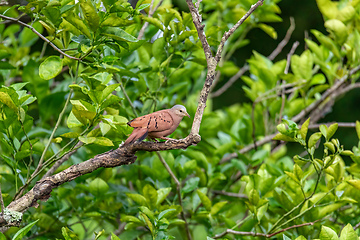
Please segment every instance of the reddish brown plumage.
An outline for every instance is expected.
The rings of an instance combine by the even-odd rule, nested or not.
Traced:
[[[162,110],[130,120],[127,124],[135,129],[133,131],[124,144],[129,144],[134,142],[138,140],[140,141],[144,139],[148,136],[153,139],[155,138],[166,139],[165,137],[173,133],[178,126],[180,122],[184,116],[189,116],[187,112],[185,107],[181,105],[175,105],[173,108],[169,109]]]

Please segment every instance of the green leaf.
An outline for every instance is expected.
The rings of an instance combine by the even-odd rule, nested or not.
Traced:
[[[141,220],[136,217],[135,217],[131,215],[122,215],[121,217],[121,221],[126,222],[130,222],[141,223]]]
[[[198,177],[193,177],[195,178],[190,178],[190,179],[186,181],[185,185],[182,189],[182,193],[187,193],[192,191],[197,188],[200,180]]]
[[[319,140],[321,138],[322,134],[321,132],[317,132],[313,134],[312,134],[309,139],[308,144],[308,148],[311,148],[316,145],[316,144]]]
[[[321,33],[321,32],[314,29],[310,31],[312,32],[312,34],[316,37],[319,42],[331,51],[332,51],[336,58],[341,58],[340,52],[338,48],[331,38],[328,37]]]
[[[359,190],[360,190],[360,180],[346,180],[348,181],[346,182],[355,188]]]
[[[327,137],[327,131],[328,129],[326,125],[322,124],[323,125],[320,125],[319,129],[322,134],[326,139],[327,140],[328,140]]]
[[[88,25],[93,32],[96,32],[99,27],[99,17],[93,4],[91,0],[80,0],[80,6],[81,8],[85,19],[88,24]]]
[[[342,45],[346,40],[348,36],[348,33],[346,25],[344,23],[337,19],[330,19],[325,22],[325,26],[328,32],[329,32],[334,35],[335,38],[337,43],[340,45]]]
[[[70,128],[75,128],[83,126],[84,124],[78,120],[75,116],[73,112],[70,112],[70,113],[67,119],[67,126]]]
[[[333,123],[335,124],[330,125],[327,130],[327,133],[326,140],[329,141],[333,135],[334,135],[338,128],[338,123]]]
[[[154,236],[154,227],[150,220],[149,219],[144,213],[140,213],[143,218],[145,222],[145,223],[153,236]]]
[[[166,58],[167,57],[166,50],[165,45],[166,47],[166,42],[164,37],[163,37],[155,40],[152,46],[152,51],[155,58],[159,63],[163,62]]]
[[[272,139],[275,140],[290,142],[295,142],[295,139],[286,135],[282,134],[283,133],[279,133]]]
[[[211,209],[210,214],[214,216],[214,215],[218,214],[223,207],[228,204],[228,201],[222,201],[220,202],[219,202],[213,205]]]
[[[79,237],[72,231],[66,227],[62,227],[62,234],[65,239],[66,240],[79,240]]]
[[[324,146],[328,149],[333,153],[335,153],[336,149],[335,150],[335,145],[331,142],[326,142],[325,141]]]
[[[169,188],[162,188],[157,190],[157,200],[156,205],[158,205],[162,203],[164,201],[171,191],[171,187],[167,187]]]
[[[114,146],[113,142],[108,138],[104,137],[86,137],[80,136],[79,139],[82,142],[86,144],[96,144],[102,146]]]
[[[45,80],[49,80],[55,77],[61,72],[63,65],[63,63],[59,56],[49,56],[45,61],[41,63],[39,69],[39,76]]]
[[[197,192],[198,196],[199,196],[201,201],[203,205],[206,209],[206,210],[211,211],[212,204],[210,199],[205,195],[207,194],[202,193],[198,188]]]
[[[335,204],[330,204],[326,206],[321,208],[318,210],[318,214],[319,218],[322,218],[329,214],[330,214],[337,211],[338,209],[342,207],[345,203],[333,203]]]
[[[155,189],[150,185],[148,184],[144,186],[143,190],[143,194],[149,204],[150,207],[153,208],[156,206],[157,201],[157,197],[158,197],[156,189]]]
[[[0,91],[0,101],[4,104],[6,105],[14,111],[17,112],[17,107],[10,96],[7,92],[4,92]]]
[[[328,227],[324,226],[322,226],[320,234],[320,240],[338,240],[338,237],[335,231]]]
[[[174,226],[184,225],[185,224],[184,220],[180,219],[172,219],[169,221],[169,225],[174,225],[172,226],[176,225]]]
[[[141,206],[146,206],[147,204],[146,198],[143,196],[139,194],[127,193],[126,194],[127,196],[136,203]]]
[[[99,197],[99,196],[103,196],[108,192],[109,188],[108,184],[102,179],[100,178],[95,178],[89,185],[89,189],[90,193],[91,193],[96,196]]]
[[[100,100],[99,98],[100,102],[103,102],[106,98],[107,97],[118,87],[122,84],[120,83],[116,84],[114,84],[107,86],[102,92],[102,96]]]
[[[75,32],[74,34],[79,35],[75,33],[80,31],[82,33],[88,38],[91,39],[91,35],[89,30],[87,26],[84,22],[84,21],[79,18],[74,12],[70,12],[72,13],[66,14],[68,15],[64,18],[70,23],[69,30],[74,29],[75,29]],[[63,23],[64,25],[64,22]]]
[[[158,219],[161,220],[162,218],[166,218],[168,216],[172,214],[172,213],[177,211],[176,209],[170,208],[171,209],[167,209],[163,211],[158,215]]]
[[[283,235],[283,240],[291,240],[291,238],[287,237],[284,233]]]
[[[15,67],[11,64],[10,63],[1,61],[0,64],[0,69],[16,69],[16,67]]]
[[[285,171],[286,176],[287,175],[298,184],[300,185],[300,181],[295,174],[291,172]]]
[[[149,17],[144,15],[140,15],[141,19],[143,19],[145,21],[150,23],[161,30],[164,30],[164,26],[162,22],[158,19],[157,18]]]
[[[42,9],[42,13],[53,23],[56,28],[58,28],[62,21],[62,20],[59,8],[55,7],[46,7]]]
[[[301,134],[303,140],[306,141],[307,131],[308,133],[308,128],[310,120],[310,118],[308,118],[302,125],[300,130],[300,134]]]
[[[103,230],[97,233],[98,232],[94,232],[94,233],[96,236],[95,235],[95,240],[98,240],[100,236],[104,234],[105,232],[104,228]]]
[[[256,26],[259,27],[261,29],[272,38],[275,39],[277,39],[277,33],[274,28],[269,25],[261,23]]]
[[[342,230],[340,236],[340,240],[357,240],[359,239],[356,233],[350,223],[348,223]]]
[[[118,17],[116,13],[111,13],[110,16],[105,19],[101,24],[101,26],[107,26],[116,27],[127,26],[132,24],[135,22],[132,20],[123,19],[119,17]]]
[[[23,228],[18,231],[13,237],[12,240],[22,240],[25,236],[31,229],[39,220],[39,219],[29,224]]]
[[[7,240],[6,236],[1,232],[0,233],[0,240]]]
[[[257,207],[258,203],[259,203],[260,197],[258,191],[255,189],[251,189],[248,195],[249,196],[249,200],[250,204],[256,207]]]
[[[111,240],[122,240],[120,238],[116,236],[112,231],[111,233]]]
[[[145,206],[140,206],[139,208],[142,213],[146,214],[146,216],[148,216],[151,220],[152,221],[156,220],[155,219],[154,214],[154,212],[153,212],[148,208]]]
[[[358,121],[356,121],[356,131],[359,141],[360,139],[360,122]]]
[[[117,27],[105,27],[105,29],[103,33],[106,36],[113,38],[114,40],[123,41],[134,42],[138,42],[138,39],[126,32],[122,29]]]
[[[301,79],[310,80],[312,76],[313,59],[312,54],[309,50],[307,50],[303,52],[301,56],[295,55],[292,56],[291,61],[291,68],[295,75]]]

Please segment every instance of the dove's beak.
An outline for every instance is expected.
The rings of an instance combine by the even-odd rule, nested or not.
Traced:
[[[186,111],[186,116],[190,118],[190,116]]]

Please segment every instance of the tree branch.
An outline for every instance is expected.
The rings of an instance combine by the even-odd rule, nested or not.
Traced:
[[[238,72],[233,76],[221,87],[216,91],[210,94],[212,98],[217,97],[221,95],[237,81],[243,74],[249,70],[249,66],[250,65],[246,64],[241,68],[240,68]],[[295,28],[295,24],[292,17],[291,19],[290,17],[290,26],[284,38],[278,45],[274,50],[268,57],[268,59],[272,60],[276,59],[275,58],[282,50],[287,44],[288,43]]]
[[[33,27],[23,22],[18,19],[10,17],[0,14],[0,18],[3,18],[11,21],[16,22],[23,26],[28,28],[41,38],[43,40],[46,42],[57,51],[63,55],[71,59],[76,60],[82,60],[79,58],[77,58],[69,55],[64,52],[60,49],[54,44],[49,40],[41,34]]]
[[[237,231],[230,229],[228,229],[222,233],[217,235],[213,237],[215,239],[220,238],[228,234],[228,233],[236,235],[251,236],[259,236],[263,237],[270,238],[278,234],[294,228],[297,228],[305,226],[313,225],[320,220],[315,220],[317,221],[306,223],[301,224],[297,225],[294,225],[283,229],[271,234],[258,233],[252,232],[247,232]]]
[[[45,173],[41,179],[44,179],[51,176],[62,164],[70,158],[73,154],[77,152],[77,151],[83,144],[82,142],[78,142],[75,146],[74,149],[64,155],[61,159],[57,160],[49,170]]]
[[[148,17],[152,17],[153,15],[156,11],[161,5],[163,1],[164,0],[160,0],[158,4],[153,8],[154,0],[152,0],[150,4],[150,8],[149,12]],[[142,27],[140,31],[139,32],[138,38],[136,39],[141,40],[145,32],[145,31],[149,24],[149,22],[145,22]]]
[[[264,0],[259,0],[257,3],[253,4],[246,14],[227,32],[225,32],[222,38],[219,46],[217,50],[217,52],[215,56],[215,60],[218,62],[220,60],[222,51],[226,41],[249,16],[254,12],[256,8],[263,4]]]
[[[214,190],[212,192],[217,195],[222,195],[230,197],[232,197],[244,199],[248,199],[248,196],[245,194],[235,193],[222,191]]]

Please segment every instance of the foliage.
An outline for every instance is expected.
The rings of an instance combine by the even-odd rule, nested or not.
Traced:
[[[359,188],[360,140],[351,150],[345,150],[337,136],[338,124],[320,125],[318,132],[311,132],[311,124],[317,122],[339,94],[339,82],[349,84],[356,82],[360,74],[350,70],[360,65],[359,1],[343,1],[317,0],[328,35],[315,29],[311,30],[312,38],[305,39],[307,50],[291,56],[290,67],[285,59],[273,61],[254,50],[253,56],[248,61],[250,74],[242,77],[244,84],[243,90],[252,103],[239,103],[216,110],[212,108],[213,99],[208,99],[200,131],[202,142],[185,150],[175,150],[160,153],[182,185],[180,195],[176,184],[155,153],[138,152],[136,164],[112,169],[99,169],[53,190],[50,199],[24,213],[23,223],[33,222],[20,231],[13,227],[4,234],[8,237],[25,236],[41,239],[101,239],[107,237],[114,239],[186,239],[186,219],[194,240],[214,237],[227,229],[258,233],[273,233],[284,228],[310,222],[315,224],[287,230],[275,237],[286,239],[337,239],[340,232],[340,239],[355,239],[358,232],[351,229],[359,222]],[[61,171],[74,164],[84,161],[108,150],[117,148],[132,130],[125,123],[134,117],[177,104],[184,104],[192,117],[195,113],[199,93],[205,81],[206,61],[190,12],[180,12],[171,5],[171,1],[164,1],[153,15],[149,15],[150,9],[160,3],[140,0],[133,7],[128,1],[102,0],[81,0],[77,2],[69,0],[34,0],[23,6],[1,6],[2,17],[21,18],[21,11],[30,18],[27,26],[22,28],[14,20],[0,26],[0,84],[0,178],[5,205],[31,188],[53,165],[68,153],[75,152],[57,171]],[[259,28],[273,38],[277,37],[276,31],[269,23],[280,22],[278,1],[265,1],[227,41],[218,68],[220,85],[239,71],[234,52],[248,44],[247,34],[251,29]],[[254,2],[249,0],[239,2],[235,0],[213,1],[203,0],[200,7],[207,39],[214,51],[219,43],[223,32],[229,30],[246,12]],[[274,140],[293,142],[302,148],[295,154],[287,153],[287,145],[267,143],[245,153],[238,152],[253,142],[277,131]],[[184,120],[172,136],[176,138],[186,137],[191,126],[190,120]],[[145,22],[149,23],[143,40],[135,38]],[[253,237],[228,234],[225,239],[248,239]],[[305,116],[296,119],[302,111],[312,117],[306,120]],[[32,28],[50,41],[45,41],[33,32]],[[360,139],[360,124],[356,122],[356,131]],[[51,44],[68,55],[60,54]]]

